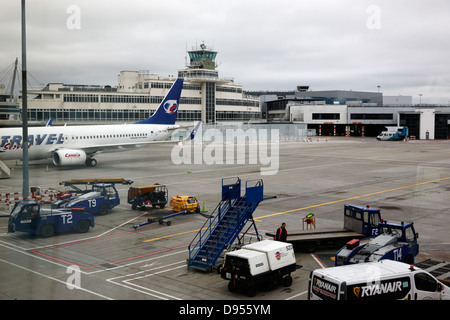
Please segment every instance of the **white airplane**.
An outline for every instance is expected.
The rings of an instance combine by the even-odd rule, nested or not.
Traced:
[[[97,160],[93,157],[99,152],[110,152],[125,151],[148,144],[165,142],[174,130],[181,127],[175,124],[183,82],[181,78],[176,80],[156,111],[151,117],[132,124],[106,125],[62,126],[29,127],[28,132],[29,144],[28,148],[29,160],[47,159],[51,157],[55,166],[78,165],[86,165],[92,167],[96,166]],[[22,128],[1,128],[0,133],[0,160],[22,160],[23,151],[22,140]],[[200,123],[199,123],[189,137],[192,139]]]

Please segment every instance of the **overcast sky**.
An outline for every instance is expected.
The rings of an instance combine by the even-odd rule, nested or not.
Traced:
[[[41,83],[57,82],[82,84],[117,85],[117,75],[122,70],[146,70],[162,76],[176,75],[178,70],[185,67],[186,50],[203,42],[218,51],[219,77],[231,77],[246,90],[292,90],[298,85],[309,85],[311,90],[344,90],[377,91],[379,85],[384,95],[411,95],[416,103],[422,93],[422,102],[450,104],[450,0],[345,0],[221,0],[27,0],[27,70]],[[17,56],[21,62],[21,25],[20,0],[2,0],[0,15],[0,71],[11,64]]]

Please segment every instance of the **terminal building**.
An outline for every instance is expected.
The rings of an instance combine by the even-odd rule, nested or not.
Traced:
[[[319,135],[329,136],[333,135],[340,136],[348,135],[353,136],[376,136],[385,130],[386,126],[408,126],[410,134],[415,139],[448,139],[450,135],[450,106],[440,105],[427,105],[423,104],[413,105],[411,96],[384,96],[379,92],[346,91],[342,90],[316,91],[310,91],[308,86],[298,86],[297,90],[287,91],[252,91],[247,93],[260,97],[261,111],[261,118],[270,123],[306,123],[309,130]]]
[[[68,124],[119,123],[132,123],[148,117],[152,115],[176,79],[174,76],[164,77],[143,70],[139,71],[121,71],[118,76],[118,86],[78,84],[50,83],[41,90],[30,90],[29,94],[35,97],[28,100],[28,111],[30,123],[46,123],[51,117],[55,125]],[[200,47],[188,51],[189,60],[186,67],[178,71],[178,77],[184,78],[184,82],[177,119],[180,122],[189,122],[201,120],[206,124],[225,123],[241,123],[260,118],[259,98],[247,96],[244,92],[242,86],[235,84],[233,79],[227,78],[220,78],[215,61],[217,52],[201,43]]]

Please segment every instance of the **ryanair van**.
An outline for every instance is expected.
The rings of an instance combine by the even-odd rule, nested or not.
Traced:
[[[389,260],[380,260],[382,261],[318,269],[311,272],[309,281],[308,292],[308,299],[313,300],[430,300],[450,300],[450,288],[440,282],[433,276],[429,273],[419,268],[401,262]]]

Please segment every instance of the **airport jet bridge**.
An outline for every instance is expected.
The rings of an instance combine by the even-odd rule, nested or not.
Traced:
[[[238,177],[235,183],[225,184],[222,178],[222,199],[214,211],[215,217],[208,219],[189,245],[189,254],[188,267],[204,271],[211,271],[223,251],[227,246],[232,244],[237,238],[239,243],[250,228],[254,226],[258,240],[261,240],[252,216],[259,203],[263,200],[263,181],[258,179],[253,186],[249,186],[249,181],[246,182],[245,195],[241,197],[241,181]],[[238,237],[246,225],[249,220],[253,221],[240,237]]]

